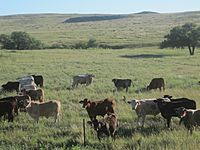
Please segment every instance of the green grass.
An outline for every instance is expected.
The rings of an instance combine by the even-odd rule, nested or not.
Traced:
[[[135,99],[160,97],[165,94],[169,94],[175,97],[187,97],[196,100],[198,109],[200,105],[199,95],[200,85],[198,85],[199,78],[200,52],[197,52],[194,57],[188,55],[187,49],[182,50],[170,49],[160,50],[154,47],[148,48],[116,50],[88,49],[90,50],[43,50],[21,51],[0,51],[0,86],[8,81],[15,81],[17,78],[26,74],[41,74],[44,78],[44,89],[46,101],[54,99],[62,101],[62,116],[60,126],[54,125],[53,118],[46,119],[41,117],[39,124],[35,124],[31,117],[22,113],[16,117],[14,123],[0,121],[0,149],[75,149],[118,149],[179,149],[198,149],[200,141],[200,131],[198,127],[192,136],[187,136],[187,132],[185,128],[178,125],[178,119],[173,117],[173,124],[174,130],[170,131],[164,127],[164,121],[161,115],[154,117],[148,116],[145,123],[145,128],[140,130],[136,129],[136,114],[130,109],[132,108],[121,100],[124,95],[129,99],[136,98]],[[100,144],[95,134],[87,125],[86,132],[87,138],[86,147],[83,146],[82,125],[82,118],[89,120],[86,112],[78,102],[86,97],[92,100],[103,99],[107,97],[112,97],[116,98],[116,113],[119,119],[120,125],[115,143],[114,141],[104,139]],[[70,91],[66,89],[71,85],[73,76],[82,73],[92,73],[96,76],[93,82],[90,86],[80,86],[76,89]],[[156,91],[135,94],[135,90],[145,87],[149,84],[150,80],[155,77],[163,77],[166,82],[166,91],[162,92]],[[130,88],[127,94],[123,91],[118,93],[113,94],[113,83],[110,81],[114,78],[129,78],[133,80],[135,86]],[[10,95],[14,95],[17,93],[0,93],[0,97],[4,97]]]

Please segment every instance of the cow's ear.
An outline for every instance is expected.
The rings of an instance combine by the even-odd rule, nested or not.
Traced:
[[[131,101],[126,102],[129,104],[131,104]]]
[[[157,103],[159,101],[157,100],[153,100],[154,103]]]

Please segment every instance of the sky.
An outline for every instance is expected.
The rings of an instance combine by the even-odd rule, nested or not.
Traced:
[[[135,13],[143,11],[150,11],[164,13],[178,12],[193,11],[200,11],[200,0],[0,0],[0,16],[18,14],[53,13],[69,13],[92,14],[124,14]]]

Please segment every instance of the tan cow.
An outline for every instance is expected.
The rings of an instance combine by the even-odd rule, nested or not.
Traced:
[[[132,100],[127,102],[130,104],[131,104],[133,111],[134,109],[138,117],[137,119],[138,127],[141,127],[139,126],[143,127],[144,125],[144,123],[146,115],[153,115],[155,116],[160,113],[160,111],[157,104],[154,101],[157,99],[144,99],[140,100]],[[142,119],[142,123],[141,124],[140,119]]]
[[[44,117],[48,118],[50,117],[54,117],[55,121],[54,120],[55,124],[57,121],[59,125],[59,118],[61,111],[60,113],[61,109],[61,102],[57,100],[50,100],[52,101],[42,102],[42,103],[30,101],[26,108],[28,114],[38,123],[39,119],[39,117]]]
[[[31,100],[37,101],[38,100],[40,102],[44,102],[44,91],[41,89],[37,89],[39,90],[27,90],[29,91],[24,90],[22,91],[23,95],[27,95],[31,97]]]

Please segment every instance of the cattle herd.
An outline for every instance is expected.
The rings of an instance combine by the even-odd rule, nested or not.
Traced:
[[[13,122],[15,116],[17,116],[19,110],[27,112],[30,116],[32,118],[38,123],[40,117],[54,117],[54,122],[59,124],[59,117],[61,113],[61,102],[57,100],[51,100],[45,101],[43,88],[42,90],[44,80],[41,75],[31,75],[20,78],[19,77],[19,81],[10,82],[10,81],[2,85],[2,90],[10,92],[14,91],[18,92],[16,96],[5,97],[0,99],[0,117],[2,117],[10,122]],[[180,119],[179,124],[183,123],[189,132],[192,134],[195,126],[200,125],[200,110],[196,109],[196,101],[186,98],[174,98],[169,95],[165,95],[160,98],[147,99],[143,99],[137,100],[138,99],[127,100],[124,95],[124,100],[126,103],[131,105],[132,109],[136,112],[137,116],[137,126],[143,128],[144,126],[146,115],[152,115],[157,116],[160,112],[162,116],[167,122],[167,127],[171,129],[171,117],[179,117]],[[99,140],[101,139],[101,135],[104,134],[110,136],[114,139],[119,125],[118,119],[115,111],[116,103],[115,98],[106,98],[102,100],[97,101],[93,101],[86,98],[78,102],[85,108],[87,112],[90,119],[88,122],[96,132]],[[95,76],[92,74],[81,74],[73,77],[72,89],[76,88],[80,84],[84,84],[87,86],[91,84],[92,80]],[[119,91],[125,89],[128,93],[128,89],[133,83],[131,79],[115,79],[111,79],[117,89],[112,92]],[[165,83],[163,78],[153,78],[150,83],[145,89],[148,90],[156,89],[165,90]],[[96,116],[102,116],[103,118],[98,120]],[[40,87],[39,90],[35,87]]]

